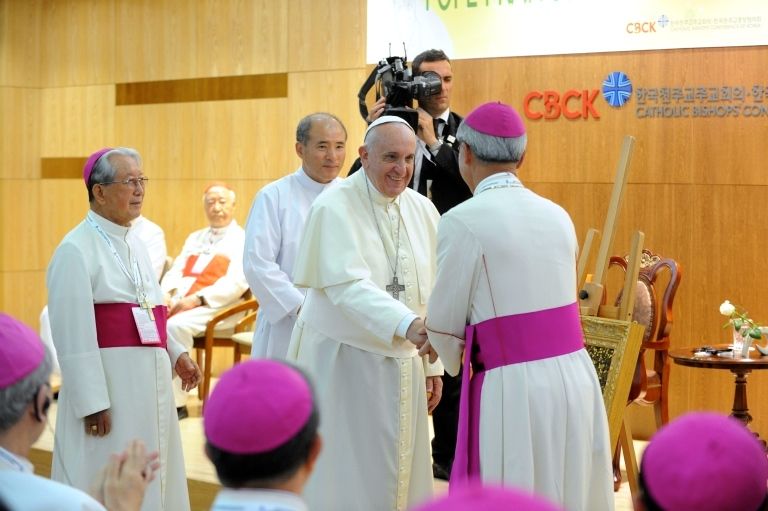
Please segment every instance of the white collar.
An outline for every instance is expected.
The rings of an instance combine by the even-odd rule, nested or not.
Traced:
[[[217,501],[223,500],[221,509],[235,509],[239,511],[307,511],[307,507],[305,503],[299,495],[287,491],[270,489],[246,488],[235,489],[226,487],[221,489],[217,496],[212,509],[218,509],[216,505]],[[236,503],[238,507],[228,507]]]
[[[225,235],[228,229],[232,226],[236,226],[237,224],[236,220],[232,219],[230,223],[225,226],[221,227],[213,227],[209,225],[209,229],[208,231],[212,236],[217,237]]]
[[[476,187],[473,195],[477,196],[479,194],[487,190],[497,188],[523,188],[524,186],[517,176],[508,171],[498,172],[483,179]]]
[[[311,178],[301,166],[295,173],[300,184],[306,188],[313,192],[318,193],[322,192],[325,188],[336,182],[339,178],[337,177],[328,183],[320,183]]]
[[[34,473],[34,467],[31,462],[22,457],[18,456],[4,448],[0,446],[0,471],[4,470],[8,470],[25,473]]]
[[[406,191],[404,190],[399,196],[392,198],[387,196],[378,191],[373,182],[368,177],[365,169],[363,168],[354,174],[363,173],[363,177],[360,180],[362,184],[363,192],[368,193],[364,188],[369,187],[371,198],[374,203],[385,206],[389,204],[395,204],[399,206],[399,201],[400,195]]]
[[[89,217],[107,233],[116,236],[123,239],[130,228],[115,223],[100,215],[92,210],[88,210],[87,216]]]

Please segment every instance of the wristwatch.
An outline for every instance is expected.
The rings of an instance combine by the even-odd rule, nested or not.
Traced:
[[[196,296],[199,301],[199,305],[202,306],[207,306],[208,304],[205,298],[202,294],[197,294]]]

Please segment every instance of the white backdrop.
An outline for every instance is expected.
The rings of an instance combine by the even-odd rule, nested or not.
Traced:
[[[682,48],[765,45],[768,41],[768,0],[368,0],[366,61],[373,64],[390,55],[403,56],[403,41],[406,45],[409,60],[425,49],[442,48],[452,59],[623,51]]]

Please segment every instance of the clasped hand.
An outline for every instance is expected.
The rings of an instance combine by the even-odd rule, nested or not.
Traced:
[[[429,363],[434,363],[438,357],[437,352],[432,347],[428,340],[426,327],[424,321],[420,318],[416,318],[409,327],[406,334],[406,338],[414,344],[419,350],[419,356],[429,355]]]
[[[174,303],[173,301],[170,302],[169,317],[181,312],[193,309],[200,306],[200,299],[195,295],[191,295],[182,298]]]

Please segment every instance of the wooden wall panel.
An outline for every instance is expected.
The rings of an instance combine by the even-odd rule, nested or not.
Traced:
[[[0,0],[0,86],[31,87],[38,87],[40,80],[39,46],[40,40],[38,36],[41,17],[41,0],[20,1],[16,0]]]
[[[65,234],[82,219],[88,207],[87,192],[81,180],[53,180],[25,179],[23,180],[0,180],[0,217],[3,223],[2,230],[2,245],[0,249],[0,271],[23,271],[44,270],[47,266],[53,251]]]
[[[291,137],[285,116],[288,102],[284,99],[252,100],[133,106],[118,107],[116,111],[116,139],[122,144],[137,148],[143,156],[145,172],[153,179],[204,179],[208,180],[240,178],[259,179],[274,179],[285,174],[293,154],[293,138],[286,144],[286,137]]]
[[[11,179],[34,178],[39,177],[40,173],[39,155],[40,151],[40,90],[36,89],[9,87],[0,87],[0,179]]]
[[[295,141],[295,127],[303,116],[316,111],[325,111],[335,114],[344,124],[348,133],[346,162],[341,173],[343,177],[357,156],[357,149],[361,144],[366,124],[360,115],[358,107],[357,94],[361,85],[365,81],[367,74],[364,68],[346,70],[289,73],[289,115],[291,132],[289,140]]]
[[[131,26],[142,28],[121,35],[116,42],[116,59],[132,64],[118,67],[116,82],[128,82],[281,72],[286,72],[287,31],[286,2],[228,0],[220,1],[189,2],[185,0],[139,0],[132,2],[117,2],[117,19],[132,20]]]
[[[40,128],[41,138],[41,157],[86,157],[99,148],[119,143],[114,136],[115,90],[114,85],[101,85],[99,86],[86,86],[47,88],[41,91],[42,101],[42,112]]]
[[[274,180],[293,170],[295,155],[293,144],[294,138],[286,114],[289,102],[285,99],[253,100],[199,103],[195,125],[195,144],[193,150],[195,164],[193,177],[211,180],[220,179],[230,180],[237,179]]]
[[[27,324],[37,332],[39,323],[39,315],[46,302],[45,271],[0,271],[0,310]]]
[[[107,84],[115,82],[115,39],[121,39],[127,33],[145,34],[145,28],[136,23],[130,17],[120,18],[123,23],[117,24],[115,16],[114,1],[54,0],[43,0],[41,32],[41,83],[48,87],[79,85]]]
[[[115,59],[125,64],[116,69],[115,82],[129,82],[197,77],[196,56],[200,50],[196,36],[197,2],[190,2],[183,0],[138,0],[130,2],[118,2],[115,8],[116,19],[130,21],[115,42]]]
[[[192,149],[194,142],[195,117],[196,103],[179,103],[175,104],[166,104],[116,107],[115,112],[115,143],[119,145],[133,147],[142,155],[144,171],[153,182],[160,179],[181,179],[191,177],[194,163]]]
[[[116,84],[116,106],[130,105],[187,102],[194,102],[247,99],[280,98],[287,97],[287,73],[282,73],[265,74],[159,81],[122,83]]]
[[[197,32],[197,76],[219,76],[283,72],[287,71],[288,35],[288,8],[294,2],[276,2],[269,0],[208,0],[198,3]]]
[[[768,95],[763,105],[767,112],[761,119],[704,119],[694,127],[695,145],[691,147],[689,163],[696,183],[711,184],[757,185],[764,188],[768,183],[768,175],[765,171],[765,164],[760,164],[758,160],[765,161],[768,156],[768,100]],[[764,80],[768,91],[768,76]]]
[[[43,235],[40,229],[29,229],[30,225],[38,226],[42,224],[42,219],[40,215],[41,206],[40,181],[36,179],[0,180],[0,217],[4,222],[2,234],[3,242],[0,248],[0,269],[7,271],[23,271],[36,270],[42,267],[41,247],[40,240]]]
[[[173,258],[179,254],[186,238],[193,231],[205,227],[207,223],[202,201],[203,190],[208,186],[211,180],[191,179],[182,181],[163,180],[153,181],[148,189],[142,210],[142,214],[162,227],[165,233],[168,252]],[[233,179],[226,182],[236,192],[236,201],[235,218],[240,225],[244,227],[252,200],[258,191],[267,181]]]
[[[288,3],[289,7],[288,18],[288,71],[320,71],[363,67],[365,61],[366,29],[366,2],[362,0],[339,0],[331,2],[319,2],[311,0],[295,0]]]
[[[83,174],[83,169],[87,159],[85,156],[80,157],[64,157],[40,158],[41,171],[40,175],[42,179],[81,179]]]
[[[40,219],[38,224],[40,232],[40,251],[37,257],[41,269],[45,270],[55,249],[66,234],[83,220],[89,208],[87,189],[81,178],[64,180],[56,179],[40,179],[39,190],[41,200],[39,209]]]

